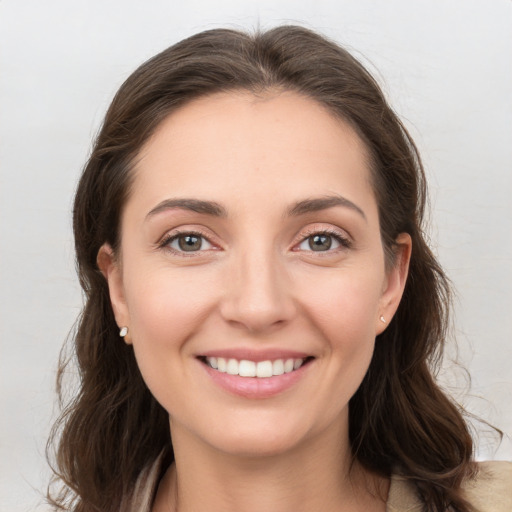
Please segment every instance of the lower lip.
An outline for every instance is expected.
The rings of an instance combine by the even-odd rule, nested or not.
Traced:
[[[241,377],[237,375],[232,375],[215,370],[205,363],[201,362],[207,373],[218,386],[231,393],[242,397],[254,399],[263,399],[275,396],[287,390],[293,386],[304,376],[312,362],[312,360],[294,371],[280,375],[266,378],[248,377]]]

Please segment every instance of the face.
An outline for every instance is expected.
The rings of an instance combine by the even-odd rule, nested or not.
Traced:
[[[216,95],[194,101],[168,117],[140,153],[135,170],[133,188],[121,218],[121,251],[114,260],[109,246],[102,247],[97,261],[107,278],[117,323],[130,329],[124,341],[132,343],[140,370],[151,392],[169,413],[173,437],[182,431],[198,442],[228,453],[274,454],[289,450],[333,429],[347,431],[348,403],[362,381],[371,360],[376,336],[385,328],[398,306],[407,273],[408,241],[404,235],[395,266],[386,270],[375,197],[372,189],[367,154],[363,143],[349,126],[333,117],[314,101],[290,92],[270,94],[263,98],[242,92]]]

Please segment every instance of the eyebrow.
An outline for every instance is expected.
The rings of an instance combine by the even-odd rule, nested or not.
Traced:
[[[170,209],[183,209],[202,214],[205,214],[217,217],[226,217],[227,213],[224,207],[217,203],[212,201],[199,200],[197,199],[179,198],[181,199],[167,199],[161,202],[156,206],[147,214],[146,219],[164,211]]]
[[[367,220],[366,216],[363,210],[353,202],[342,196],[338,195],[333,195],[315,198],[306,199],[298,202],[291,206],[287,212],[289,216],[298,216],[313,212],[317,212],[326,209],[338,206],[346,207],[356,212],[366,220]]]
[[[219,217],[227,217],[227,212],[225,208],[217,202],[187,198],[177,198],[175,199],[167,199],[161,202],[156,206],[147,214],[146,218],[149,218],[162,212],[169,209],[183,209],[203,214]],[[287,216],[298,216],[327,209],[338,206],[346,207],[356,212],[366,220],[366,216],[363,210],[353,202],[339,195],[333,195],[316,198],[311,198],[300,201],[292,205],[287,211]]]

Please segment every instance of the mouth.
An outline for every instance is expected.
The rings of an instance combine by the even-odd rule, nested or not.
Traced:
[[[259,379],[265,379],[295,372],[315,359],[311,356],[301,358],[281,358],[258,361],[254,361],[249,359],[240,359],[222,357],[206,356],[200,356],[198,359],[210,368],[217,372],[240,377]]]

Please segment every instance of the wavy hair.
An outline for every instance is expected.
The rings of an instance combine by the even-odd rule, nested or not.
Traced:
[[[426,189],[424,170],[415,144],[368,71],[346,50],[315,32],[297,26],[284,26],[252,34],[226,29],[208,30],[180,42],[145,62],[124,82],[112,102],[77,187],[73,215],[77,268],[86,303],[75,327],[73,352],[79,375],[79,392],[65,405],[49,440],[49,453],[54,445],[53,461],[57,490],[51,486],[48,499],[56,509],[72,509],[78,512],[119,512],[121,500],[132,489],[139,474],[167,447],[169,463],[173,459],[167,414],[152,396],[139,373],[132,347],[120,341],[106,282],[97,265],[98,250],[107,241],[116,253],[119,246],[120,215],[131,188],[133,162],[141,148],[162,121],[176,109],[197,98],[219,92],[246,90],[256,94],[269,90],[291,90],[313,99],[334,115],[353,126],[371,154],[371,174],[379,211],[381,235],[389,264],[393,264],[394,242],[398,234],[408,232],[413,240],[409,275],[399,309],[387,329],[379,336],[369,370],[349,406],[349,431],[353,457],[368,469],[386,477],[397,473],[413,482],[426,511],[468,512],[472,507],[462,498],[461,483],[473,473],[472,440],[461,410],[443,392],[433,378],[439,364],[447,331],[450,296],[450,284],[426,242],[423,230]],[[63,378],[68,360],[62,355],[57,386],[61,399],[65,390]]]

